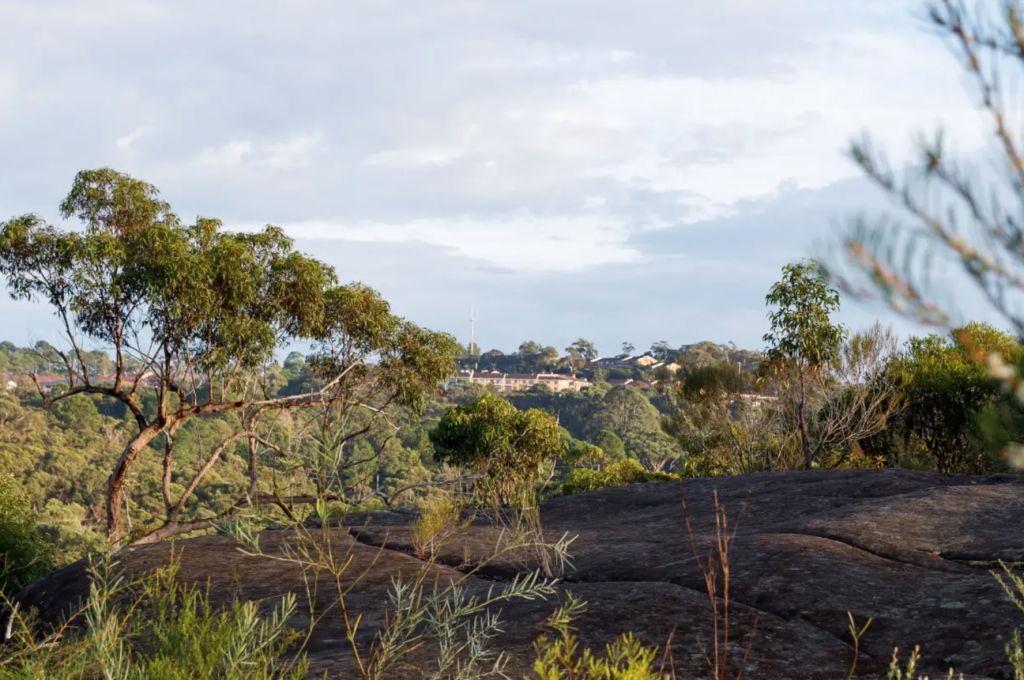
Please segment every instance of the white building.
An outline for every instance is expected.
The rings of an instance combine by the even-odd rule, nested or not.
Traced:
[[[481,371],[465,370],[460,371],[459,375],[449,380],[447,386],[451,386],[459,384],[475,384],[493,387],[499,392],[510,392],[523,391],[538,385],[544,385],[553,392],[572,391],[579,391],[590,386],[590,382],[572,375],[551,373],[524,374],[514,373],[503,373],[496,371]]]

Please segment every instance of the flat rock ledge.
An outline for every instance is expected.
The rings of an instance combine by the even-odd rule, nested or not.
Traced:
[[[1024,478],[1013,475],[968,477],[899,470],[785,472],[619,487],[547,501],[540,511],[546,537],[577,536],[571,545],[572,565],[559,586],[587,602],[586,612],[576,621],[581,645],[600,648],[628,630],[648,644],[669,647],[678,678],[710,678],[707,655],[712,639],[710,609],[702,575],[695,562],[684,520],[683,494],[698,553],[707,552],[714,536],[714,493],[736,533],[731,545],[731,653],[734,661],[746,655],[744,678],[803,680],[846,678],[852,656],[847,611],[859,622],[874,619],[861,644],[857,678],[880,677],[895,647],[906,652],[920,645],[923,671],[940,675],[952,666],[969,678],[1012,678],[1003,647],[1024,619],[991,575],[998,562],[1024,563]],[[385,620],[388,588],[395,577],[410,579],[426,569],[431,583],[463,578],[470,591],[482,592],[533,566],[527,556],[487,560],[500,535],[486,516],[477,517],[446,542],[429,565],[414,555],[410,533],[411,515],[398,513],[361,513],[347,517],[345,527],[329,530],[333,551],[350,556],[348,610],[364,613],[357,644],[366,649]],[[220,606],[238,598],[271,601],[291,591],[301,604],[292,624],[304,628],[313,615],[322,613],[308,647],[313,672],[343,678],[356,677],[331,583],[322,578],[308,602],[309,574],[277,559],[247,555],[228,537],[207,536],[168,543],[126,548],[116,555],[119,570],[133,577],[167,563],[173,550],[180,561],[180,579],[210,585],[211,599]],[[504,603],[501,613],[505,631],[496,643],[511,659],[509,675],[520,678],[533,661],[532,645],[557,602],[553,600]],[[78,562],[43,578],[16,596],[22,606],[37,608],[43,622],[55,622],[78,605],[89,587],[85,566]],[[272,555],[284,551],[298,539],[293,530],[267,530],[260,535],[264,552]],[[465,573],[484,562],[472,576]]]

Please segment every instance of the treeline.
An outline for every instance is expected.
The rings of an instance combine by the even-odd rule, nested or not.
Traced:
[[[731,344],[721,344],[705,341],[675,347],[666,341],[655,342],[646,351],[640,351],[631,343],[625,342],[613,352],[602,353],[595,343],[585,338],[580,338],[560,352],[556,347],[529,340],[520,344],[516,351],[509,353],[494,349],[481,353],[473,346],[463,347],[459,363],[461,368],[472,368],[510,373],[531,373],[548,372],[573,373],[591,380],[641,379],[650,380],[663,378],[672,372],[662,368],[670,364],[681,365],[716,363],[734,363],[742,370],[752,371],[762,360],[762,352],[737,348]],[[636,361],[642,357],[649,357],[651,361]]]
[[[916,336],[901,344],[878,328],[848,337],[836,359],[809,379],[805,402],[813,467],[896,466],[969,473],[1004,470],[1017,441],[1024,440],[1024,414],[1012,393],[994,376],[984,358],[997,355],[1013,366],[1024,360],[1022,345],[1013,335],[977,323],[945,335]],[[575,467],[596,470],[631,459],[648,471],[707,476],[801,466],[794,376],[765,360],[747,369],[727,356],[709,354],[688,361],[671,380],[646,388],[600,382],[585,391],[556,393],[535,389],[506,397],[519,410],[539,409],[557,418],[564,435],[565,453],[557,462],[556,481],[566,479]],[[110,469],[132,429],[131,415],[123,405],[98,395],[78,395],[46,405],[31,386],[0,393],[0,467],[18,482],[48,533],[72,556],[102,544],[103,501]],[[448,392],[437,390],[421,415],[400,415],[395,433],[377,429],[351,442],[342,453],[345,460],[363,460],[361,469],[347,474],[364,478],[385,496],[407,485],[428,482],[441,475],[428,434],[448,408],[476,400],[486,388],[465,386]],[[182,468],[171,481],[180,486],[235,425],[229,416],[214,415],[189,422],[175,434],[175,451]],[[241,444],[230,449],[188,503],[191,510],[224,511],[247,481],[246,452]],[[153,441],[144,456],[127,501],[127,519],[138,529],[153,525],[160,513],[162,444]],[[264,371],[267,384],[275,386],[274,397],[298,393],[315,380],[304,356],[293,352],[282,363],[271,362]],[[317,484],[298,459],[281,461],[274,467],[280,487],[294,493],[315,492]],[[294,439],[320,436],[302,419],[281,419],[276,426],[279,436]],[[33,356],[33,352],[2,343],[3,356]],[[398,502],[415,504],[424,495],[410,494]],[[151,390],[142,401],[155,398]]]
[[[947,333],[916,337],[900,342],[889,332],[877,327],[852,335],[843,342],[834,359],[807,375],[803,400],[812,468],[894,466],[962,473],[981,473],[1007,470],[1017,453],[1016,442],[1024,441],[1024,413],[1016,396],[991,368],[997,357],[1008,366],[1021,366],[1024,348],[1014,335],[977,322]],[[551,393],[541,388],[507,397],[520,409],[539,408],[553,415],[574,438],[599,447],[609,463],[627,457],[639,461],[649,470],[711,475],[800,467],[803,463],[798,424],[799,399],[797,378],[792,371],[767,359],[747,370],[730,361],[687,362],[672,380],[645,389],[601,383],[581,392]]]
[[[8,374],[22,376],[37,374],[41,375],[62,373],[65,368],[58,351],[53,345],[44,341],[38,341],[31,347],[19,347],[8,341],[2,341],[0,345],[0,374]],[[113,372],[114,363],[108,353],[100,350],[83,351],[83,358],[97,375]],[[140,366],[135,362],[130,362],[128,369],[137,370]]]

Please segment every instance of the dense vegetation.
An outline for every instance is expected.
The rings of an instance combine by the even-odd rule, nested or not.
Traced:
[[[322,528],[349,510],[411,504],[421,509],[416,538],[426,555],[459,520],[460,507],[510,505],[511,515],[495,514],[519,549],[539,551],[543,568],[480,603],[452,589],[432,592],[395,582],[395,616],[361,667],[364,678],[382,677],[427,639],[454,640],[454,630],[479,635],[447,657],[441,644],[436,677],[487,662],[476,644],[501,630],[481,612],[490,604],[549,592],[567,544],[546,545],[538,529],[537,498],[625,483],[783,469],[899,466],[969,474],[1017,468],[1024,428],[1020,374],[1024,325],[1012,299],[1024,286],[1017,272],[1024,233],[1014,211],[989,205],[945,156],[939,140],[924,150],[923,184],[936,183],[950,205],[934,210],[863,142],[852,149],[855,161],[921,228],[910,233],[859,225],[846,244],[856,272],[805,261],[788,264],[766,297],[769,326],[764,353],[705,343],[675,347],[662,340],[651,346],[651,362],[627,362],[636,348],[623,342],[620,361],[601,363],[595,345],[583,337],[561,351],[530,339],[511,354],[458,347],[453,339],[398,318],[376,292],[358,283],[340,284],[332,268],[299,252],[277,227],[250,234],[225,231],[215,218],[184,223],[151,185],[106,168],[80,172],[59,211],[81,228],[61,230],[30,214],[0,224],[0,270],[14,296],[49,304],[66,333],[64,346],[0,344],[0,470],[0,595],[5,597],[54,566],[131,543],[214,530],[232,533],[256,555],[260,549],[245,521],[286,521],[303,532],[313,517]],[[248,665],[244,677],[301,676],[303,666],[280,661],[289,641],[283,622],[294,603],[284,602],[268,619],[250,602],[214,613],[200,592],[175,585],[172,571],[133,585],[136,605],[119,614],[111,593],[119,588],[98,572],[84,634],[62,645],[24,640],[26,653],[0,671],[18,676],[181,677],[180,655],[191,650],[196,677],[232,677],[224,658]],[[1007,2],[1004,30],[991,31],[987,14],[974,20],[960,3],[941,1],[931,5],[933,22],[955,40],[991,114],[1010,179],[994,196],[1022,194],[1024,163],[988,68],[998,58],[1020,59],[1024,46],[1020,7]],[[951,256],[1013,329],[1013,334],[979,322],[953,327],[950,313],[928,297],[912,265],[937,250]],[[586,664],[591,677],[623,677],[617,665],[635,664],[637,678],[655,677],[654,652],[627,635],[603,657],[580,655],[564,614],[555,640],[538,640],[537,675],[551,678]],[[900,342],[884,328],[847,329],[833,321],[840,302],[836,281],[865,296],[878,291],[894,308],[951,330]],[[586,391],[555,394],[540,388],[505,398],[471,387],[440,389],[459,365],[510,372],[576,371],[596,383]],[[311,561],[312,552],[288,557],[302,569],[333,569],[335,564]],[[1024,660],[1018,635],[1010,647],[1019,677]],[[1009,590],[1017,603],[1024,586],[1018,579]],[[916,258],[922,234],[933,249]],[[311,349],[277,360],[295,345]]]
[[[601,383],[580,392],[553,393],[543,388],[477,402],[487,391],[475,386],[431,392],[421,410],[396,413],[387,428],[371,428],[343,445],[331,440],[330,412],[318,411],[315,418],[277,418],[274,434],[289,445],[264,461],[272,474],[266,504],[302,516],[301,498],[324,496],[340,508],[422,504],[442,489],[463,488],[467,473],[514,474],[543,485],[547,493],[573,493],[606,485],[684,475],[723,474],[801,466],[805,459],[797,425],[799,396],[793,375],[769,358],[749,372],[710,357],[698,361],[686,360],[679,352],[680,372],[646,388]],[[988,373],[983,357],[995,352],[1017,363],[1024,353],[1015,337],[978,323],[949,334],[912,338],[901,345],[878,329],[850,336],[830,363],[808,377],[803,393],[812,466],[899,466],[955,472],[982,472],[1008,469],[1003,452],[1023,435],[1024,415],[1010,392]],[[49,404],[28,380],[0,395],[0,466],[9,476],[2,490],[12,514],[18,510],[41,528],[37,543],[55,547],[58,564],[106,547],[104,505],[108,476],[135,427],[128,409],[97,394],[78,394]],[[498,453],[489,443],[469,448],[450,408],[461,405],[508,418],[552,416],[549,426],[562,431],[557,445],[538,448],[536,457]],[[131,536],[143,536],[163,521],[163,445],[151,441],[133,473],[123,507]],[[246,447],[241,443],[226,450],[186,503],[187,516],[210,517],[228,512],[250,480]],[[185,422],[174,435],[174,451],[179,467],[170,477],[172,493],[180,493],[216,447],[238,427],[232,415],[213,414]],[[294,352],[282,362],[271,361],[261,370],[274,398],[299,393],[315,379],[313,364]],[[25,349],[0,344],[0,360],[38,370],[47,367],[44,348]],[[6,532],[24,536],[24,520],[8,520]],[[142,389],[143,403],[156,395]]]

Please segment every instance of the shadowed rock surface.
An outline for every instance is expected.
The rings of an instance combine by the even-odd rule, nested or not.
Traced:
[[[1024,562],[1024,480],[1015,476],[963,477],[890,470],[772,473],[686,482],[684,489],[698,552],[705,554],[714,535],[712,494],[716,491],[736,534],[731,546],[733,657],[739,659],[749,638],[746,678],[832,679],[846,677],[851,658],[847,610],[859,620],[875,619],[862,641],[858,673],[876,678],[897,646],[907,651],[920,644],[924,670],[935,673],[953,666],[970,678],[1011,678],[1002,647],[1023,620],[989,572],[998,559]],[[671,656],[679,678],[708,677],[705,653],[712,639],[707,595],[687,539],[679,484],[630,485],[549,501],[543,505],[542,519],[548,539],[574,534],[573,565],[562,586],[589,603],[577,626],[583,646],[603,646],[625,631],[634,631],[646,644],[671,644]],[[387,590],[393,577],[411,578],[426,566],[412,554],[408,514],[369,513],[349,516],[346,529],[330,530],[334,553],[353,557],[345,582],[361,576],[346,599],[350,611],[364,613],[357,642],[365,650],[384,621]],[[223,605],[233,598],[270,599],[294,591],[303,603],[308,583],[298,569],[277,560],[244,555],[229,538],[211,536],[175,542],[183,579],[210,583],[212,599]],[[313,670],[341,678],[356,677],[330,580],[322,577],[313,596],[316,612],[328,612],[318,624],[309,647]],[[442,547],[429,571],[430,582],[464,578],[464,572],[493,554],[499,533],[481,516]],[[509,602],[501,608],[506,632],[498,643],[512,657],[512,677],[525,673],[533,657],[531,646],[555,601]],[[43,619],[53,621],[88,589],[83,566],[74,564],[30,586],[18,596],[24,605],[40,607]],[[119,568],[133,576],[167,562],[170,543],[129,548],[118,554]],[[465,581],[470,590],[480,592],[530,566],[521,559],[495,559]],[[297,536],[290,530],[269,530],[260,537],[266,553],[278,553]],[[304,627],[309,615],[308,606],[293,624]]]

